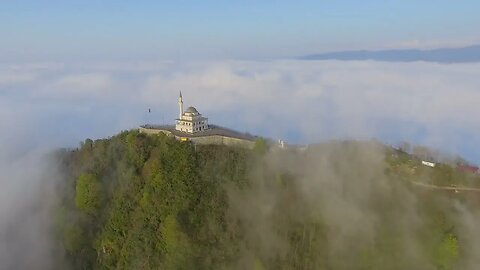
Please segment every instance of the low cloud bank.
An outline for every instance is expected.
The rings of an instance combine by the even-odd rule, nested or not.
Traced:
[[[448,152],[461,154],[473,162],[480,163],[480,155],[476,149],[480,139],[476,132],[480,127],[480,122],[476,117],[480,112],[480,64],[464,64],[446,65],[431,63],[382,63],[365,61],[351,62],[327,61],[278,61],[266,62],[227,61],[203,63],[174,63],[170,62],[146,63],[43,64],[0,66],[0,88],[2,95],[0,114],[1,125],[21,127],[36,125],[37,138],[56,137],[58,143],[72,145],[87,137],[104,137],[123,129],[133,128],[142,123],[172,123],[177,114],[177,98],[179,90],[183,92],[186,105],[194,105],[214,123],[265,136],[284,139],[297,143],[306,143],[335,138],[376,138],[389,143],[404,141],[431,146]]]
[[[54,239],[54,228],[53,224],[55,216],[53,211],[56,195],[56,185],[61,178],[57,170],[58,166],[47,152],[40,150],[33,150],[22,153],[16,153],[13,148],[9,150],[12,155],[5,156],[3,151],[0,155],[0,169],[1,173],[0,180],[1,187],[0,192],[0,269],[55,269],[62,266],[63,252]]]

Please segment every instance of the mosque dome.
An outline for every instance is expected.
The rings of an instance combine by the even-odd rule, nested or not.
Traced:
[[[185,111],[185,113],[189,113],[198,114],[198,112],[196,108],[192,107],[188,107]]]

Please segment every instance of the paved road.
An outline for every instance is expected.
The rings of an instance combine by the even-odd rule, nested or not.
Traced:
[[[418,182],[412,181],[411,183],[415,184],[413,185],[421,186],[427,188],[441,190],[445,190],[458,192],[463,191],[480,192],[480,188],[459,187],[444,186],[440,186]]]

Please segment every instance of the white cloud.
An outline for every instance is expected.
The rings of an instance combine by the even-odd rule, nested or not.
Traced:
[[[36,79],[36,75],[35,73],[27,72],[18,73],[9,71],[10,72],[0,73],[0,87],[5,87],[18,84],[27,83],[35,80]]]
[[[408,123],[426,130],[425,142],[431,138],[442,137],[445,131],[451,129],[467,132],[472,132],[480,127],[480,122],[473,116],[480,114],[480,91],[476,85],[480,85],[480,69],[478,64],[458,65],[445,65],[430,63],[396,63],[323,61],[315,62],[289,61],[277,62],[232,62],[199,66],[165,76],[161,74],[154,75],[149,79],[143,95],[145,102],[157,101],[161,104],[170,104],[175,102],[176,94],[181,88],[188,103],[195,103],[201,110],[216,114],[231,110],[240,112],[235,118],[245,123],[252,122],[252,117],[256,119],[253,123],[257,125],[266,125],[272,130],[287,133],[288,129],[301,127],[313,139],[338,134],[345,136],[378,136],[384,126],[392,123],[398,125],[398,133],[404,133],[405,138],[410,136],[411,128],[400,123]],[[435,139],[444,143],[455,139],[455,135],[448,135],[441,139]]]
[[[53,81],[54,82],[46,87],[47,91],[53,94],[57,94],[61,96],[67,96],[72,99],[80,97],[87,97],[96,98],[104,96],[111,94],[113,82],[108,74],[98,73],[87,73],[83,74],[76,74],[68,75],[57,80]]]
[[[208,116],[212,122],[271,137],[291,139],[301,142],[309,142],[338,137],[377,137],[381,139],[394,141],[403,139],[442,147],[452,151],[470,148],[480,141],[476,132],[480,127],[480,122],[475,116],[480,114],[480,88],[480,64],[463,64],[447,65],[432,63],[390,63],[366,61],[352,62],[330,61],[274,61],[268,62],[227,61],[183,64],[175,63],[124,63],[72,66],[47,65],[42,67],[25,65],[15,67],[20,72],[36,72],[35,82],[10,84],[8,92],[15,88],[15,99],[6,94],[4,102],[13,103],[41,115],[47,109],[49,114],[63,114],[66,107],[71,114],[79,113],[83,115],[81,119],[90,118],[107,131],[110,124],[117,130],[122,122],[129,123],[128,129],[134,122],[171,122],[176,115],[176,101],[179,90],[183,91],[186,105],[193,105]],[[153,108],[157,114],[144,115],[147,108]],[[11,76],[4,68],[0,73],[0,78]],[[465,141],[465,135],[469,136],[469,141]],[[32,103],[29,109],[26,103]]]

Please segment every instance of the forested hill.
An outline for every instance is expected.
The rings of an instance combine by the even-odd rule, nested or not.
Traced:
[[[162,135],[148,136],[137,131],[126,131],[108,139],[84,141],[80,148],[59,153],[64,180],[59,186],[60,197],[55,216],[55,229],[59,247],[65,250],[67,266],[73,269],[474,269],[478,264],[478,229],[470,224],[478,219],[478,195],[470,193],[439,192],[416,186],[412,182],[453,181],[459,176],[467,182],[473,180],[447,167],[433,168],[418,167],[410,158],[374,142],[343,142],[323,144],[302,151],[268,149],[260,140],[254,150],[221,146],[195,146],[188,142],[180,142]]]

